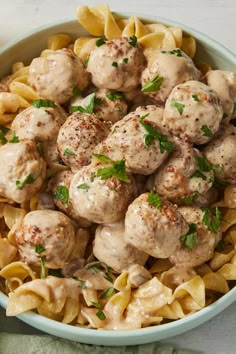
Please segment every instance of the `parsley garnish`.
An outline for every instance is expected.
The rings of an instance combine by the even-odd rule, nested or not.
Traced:
[[[232,115],[235,114],[236,110],[236,103],[233,103]]]
[[[208,163],[207,158],[206,160],[205,156],[202,156],[197,158],[199,169],[197,169],[191,177],[191,178],[194,177],[203,178],[201,179],[205,180],[207,179],[205,175],[201,172],[208,172],[213,171],[216,167]],[[209,181],[213,183],[215,181],[211,181],[211,180]]]
[[[175,55],[179,57],[180,57],[184,56],[182,55],[182,51],[179,49],[174,49],[170,51],[162,51],[162,53],[166,53]]]
[[[100,262],[96,262],[91,264],[90,264],[85,267],[90,270],[94,273],[98,273],[102,274],[105,279],[112,283],[113,283],[113,279],[110,275],[109,272],[113,269],[109,267],[105,267],[105,270],[104,267]]]
[[[95,154],[95,153],[92,155],[102,162],[107,163],[113,162],[112,161],[110,158],[105,155],[101,154]]]
[[[100,299],[104,299],[110,296],[111,296],[114,291],[114,289],[115,288],[111,287],[109,288],[103,292],[100,296]]]
[[[161,210],[162,206],[162,202],[161,198],[158,193],[154,192],[156,191],[151,191],[148,195],[147,201],[149,205],[154,206],[159,210]]]
[[[88,62],[89,62],[90,54],[86,57],[88,58],[86,59],[82,62],[84,66],[87,66]]]
[[[43,150],[41,142],[37,141],[36,142],[36,147],[38,152],[41,158],[43,155]]]
[[[11,139],[10,141],[9,139],[9,143],[18,143],[19,141],[19,137],[17,136],[15,131],[14,130],[13,135]]]
[[[106,316],[104,312],[100,309],[96,312],[96,316],[101,320],[105,320],[106,318]]]
[[[103,45],[104,43],[105,45],[106,40],[104,36],[100,38],[96,41],[96,46],[99,47]]]
[[[228,117],[229,116],[225,113],[223,113],[223,115],[222,120]]]
[[[85,289],[86,287],[86,281],[80,279],[75,277],[72,278],[78,282],[78,286],[82,289]]]
[[[199,195],[200,193],[197,191],[196,191],[191,194],[191,195],[183,197],[180,198],[180,202],[181,202],[186,205],[192,205]]]
[[[112,62],[112,66],[114,67],[118,67],[118,63],[116,62]]]
[[[117,93],[110,93],[106,94],[106,96],[109,100],[113,101],[118,100],[126,100],[123,93],[115,92]]]
[[[46,107],[50,107],[54,108],[55,107],[55,103],[51,100],[47,99],[40,99],[32,101],[32,105],[36,107],[37,108]]]
[[[96,172],[91,172],[90,177],[90,181],[93,182],[96,174],[94,173]]]
[[[180,240],[184,245],[186,247],[190,250],[192,251],[196,246],[197,242],[197,228],[195,223],[191,223],[190,225],[189,223],[189,229],[188,233],[180,237]]]
[[[197,95],[195,94],[193,94],[192,97],[194,100],[195,101],[199,101],[199,99]]]
[[[158,76],[160,75],[155,75],[153,78],[145,83],[141,90],[143,92],[155,92],[160,90],[161,85],[163,81],[163,77]]]
[[[95,97],[94,104],[97,105],[101,105],[103,103],[103,99]]]
[[[201,210],[202,210],[204,214],[203,213],[202,223],[207,226],[208,230],[216,234],[218,233],[220,229],[221,215],[220,211],[219,211],[218,207],[211,209],[204,207],[202,207]]]
[[[168,152],[172,152],[174,149],[173,143],[172,142],[168,140],[167,136],[162,134],[154,129],[151,125],[144,123],[144,119],[150,114],[143,115],[145,116],[140,117],[140,124],[143,126],[147,133],[144,136],[145,143],[146,147],[148,147],[154,144],[154,140],[157,139],[159,140],[160,148],[160,152],[163,153],[164,153],[165,149]]]
[[[73,83],[72,84],[72,89],[73,97],[75,98],[81,95],[81,92],[79,88]]]
[[[130,39],[128,43],[132,46],[135,47],[136,47],[137,43],[137,37],[134,35],[129,38]]]
[[[72,156],[76,154],[68,148],[66,148],[63,154],[63,156]]]
[[[60,278],[64,278],[64,274],[63,276],[62,271],[59,267],[59,269],[49,269],[48,271],[48,275],[54,276]]]
[[[45,263],[45,256],[40,256],[41,268],[41,278],[46,278]],[[41,245],[40,244],[35,246],[35,252],[40,255],[41,253],[45,251],[45,248]]]
[[[5,127],[0,125],[0,142],[1,140],[2,144],[6,144],[7,143],[7,139],[6,139],[5,135],[8,133],[9,129]]]
[[[75,112],[80,111],[78,112],[92,114],[94,109],[95,101],[95,93],[93,93],[86,97],[89,98],[91,97],[90,101],[88,105],[84,107],[82,106],[71,106],[70,109],[71,112]]]
[[[178,111],[181,116],[183,113],[183,112],[185,105],[181,103],[176,101],[176,100],[172,98],[171,102],[171,106],[177,108]]]
[[[56,187],[56,189],[54,193],[53,192],[53,197],[57,200],[62,202],[62,204],[68,204],[69,200],[69,191],[67,187],[60,185]]]
[[[114,161],[111,166],[98,169],[97,173],[97,177],[101,177],[102,180],[112,177],[114,177],[119,180],[126,183],[129,183],[130,181],[127,174],[125,164],[125,160],[121,160],[119,161]]]
[[[212,137],[213,135],[212,131],[211,131],[207,125],[203,125],[201,128],[201,131],[204,133],[203,136]]]
[[[201,171],[197,170],[196,170],[192,176],[191,177],[191,178],[195,177],[198,178],[202,178],[204,180],[208,179],[206,177]]]
[[[81,184],[76,187],[79,189],[81,189],[88,190],[90,187],[88,184],[84,183]]]
[[[129,59],[128,58],[124,58],[123,61],[126,65],[127,64]]]
[[[22,180],[24,181],[20,181],[18,180],[16,181],[16,185],[19,190],[22,190],[26,183],[27,184],[33,184],[35,182],[36,178],[33,174],[32,174],[31,173]]]

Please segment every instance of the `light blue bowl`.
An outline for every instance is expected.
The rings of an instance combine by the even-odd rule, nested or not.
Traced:
[[[124,331],[110,331],[81,328],[63,324],[43,317],[33,312],[30,312],[17,316],[21,320],[31,326],[53,335],[63,338],[83,343],[101,345],[114,346],[142,344],[162,340],[185,332],[207,321],[222,311],[230,305],[236,300],[236,288],[234,288],[214,303],[198,312],[183,319],[178,320],[171,323],[136,330]],[[31,33],[27,36],[5,46],[0,49],[0,77],[9,73],[11,68],[12,64],[18,61],[23,61],[26,65],[45,48],[47,44],[47,39],[50,35],[58,33],[68,33],[75,38],[88,33],[75,21],[67,21],[54,24],[50,26],[41,28]],[[234,54],[217,42],[202,33],[181,24],[162,18],[151,16],[145,17],[141,15],[132,13],[115,13],[116,16],[124,17],[136,15],[141,19],[147,22],[159,22],[171,26],[180,26],[185,32],[194,37],[197,41],[197,50],[196,57],[211,64],[213,68],[218,68],[226,70],[236,71],[236,58]],[[7,298],[4,294],[0,292],[0,305],[6,308],[7,304]]]

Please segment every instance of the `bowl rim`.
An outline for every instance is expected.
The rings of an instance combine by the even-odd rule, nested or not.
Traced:
[[[75,336],[78,336],[78,341],[84,343],[93,344],[110,345],[114,346],[127,345],[142,344],[164,339],[180,334],[192,329],[209,320],[221,312],[233,303],[236,299],[236,287],[234,287],[215,302],[192,314],[185,317],[166,324],[157,325],[139,329],[111,331],[100,329],[102,330],[83,328],[61,323],[42,316],[31,311],[15,316],[32,327],[40,329],[45,328],[48,333],[56,335],[56,331],[60,332],[60,337],[72,340],[76,340]],[[142,20],[149,22],[159,22],[165,25],[172,26],[178,26],[185,32],[197,39],[207,44],[211,44],[215,48],[221,52],[223,51],[225,56],[230,60],[236,64],[236,55],[230,50],[211,37],[201,32],[183,24],[169,19],[157,16],[144,15],[139,13],[131,12],[113,12],[114,16],[123,17],[137,16]],[[52,22],[34,29],[12,40],[0,47],[0,56],[5,52],[21,42],[28,40],[33,36],[41,32],[49,30],[54,27],[78,23],[76,19],[69,18],[62,20]],[[7,307],[8,297],[0,291],[0,304],[3,308]],[[122,344],[116,341],[122,338]]]

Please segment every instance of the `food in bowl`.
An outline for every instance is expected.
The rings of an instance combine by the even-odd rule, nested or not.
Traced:
[[[30,310],[57,321],[81,327],[115,330],[125,330],[164,324],[190,315],[208,305],[230,290],[236,277],[235,228],[235,194],[234,159],[235,129],[233,123],[235,116],[236,88],[235,73],[211,69],[206,65],[194,62],[195,41],[192,37],[184,38],[180,28],[168,28],[159,24],[144,24],[137,18],[115,20],[106,8],[104,19],[100,25],[89,18],[104,9],[83,7],[78,9],[78,18],[95,37],[80,37],[73,44],[67,35],[62,34],[49,38],[49,47],[27,67],[20,63],[16,63],[11,74],[1,79],[2,101],[0,158],[4,167],[0,188],[2,216],[1,221],[1,288],[9,297],[7,315],[15,315]],[[222,94],[220,81],[227,87]]]

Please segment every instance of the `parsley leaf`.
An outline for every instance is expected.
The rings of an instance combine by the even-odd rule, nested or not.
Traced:
[[[17,136],[15,131],[14,130],[13,135],[11,139],[10,141],[9,139],[9,143],[18,143],[19,141],[19,137]]]
[[[199,101],[199,99],[197,95],[195,94],[193,94],[192,97],[194,100],[195,101]]]
[[[106,94],[106,96],[109,100],[113,101],[118,100],[126,100],[124,94],[119,92],[115,92],[117,93],[110,93]]]
[[[96,312],[96,316],[101,320],[105,320],[106,318],[106,316],[104,312],[100,309]]]
[[[170,51],[162,51],[162,53],[166,53],[175,55],[179,57],[182,57],[183,55],[181,50],[179,49],[174,49]]]
[[[204,180],[208,179],[206,177],[201,171],[197,170],[196,170],[192,176],[191,177],[191,178],[195,177],[198,178],[202,178]]]
[[[202,207],[201,210],[202,210],[204,214],[203,213],[202,223],[207,226],[208,230],[216,234],[218,233],[220,229],[221,215],[220,211],[219,211],[218,207],[216,207],[212,209],[204,207]]]
[[[207,160],[205,156],[200,156],[202,157],[198,157],[197,159],[199,167],[200,170],[204,172],[209,172],[215,169],[216,167],[210,164]]]
[[[178,200],[181,200],[179,201],[186,205],[192,205],[195,201],[199,195],[200,193],[197,191],[193,192],[191,195],[183,197],[182,197]]]
[[[84,183],[81,184],[76,187],[79,189],[81,189],[88,190],[90,187],[88,184]]]
[[[154,129],[151,125],[144,123],[144,119],[150,114],[143,115],[145,116],[140,117],[140,123],[144,128],[146,130],[147,134],[144,135],[145,143],[146,147],[148,147],[154,144],[154,140],[157,139],[159,140],[160,148],[160,152],[163,153],[164,153],[165,149],[168,152],[172,152],[174,149],[173,143],[172,142],[168,140],[167,136],[162,134]]]
[[[88,54],[87,59],[86,59],[82,62],[84,66],[87,66],[88,62],[89,62],[90,54]]]
[[[66,148],[63,154],[63,156],[72,156],[76,154],[68,148]]]
[[[181,116],[183,113],[183,112],[185,105],[181,103],[176,101],[176,100],[172,98],[171,102],[171,106],[177,108],[178,111]]]
[[[203,136],[212,137],[213,135],[212,131],[211,131],[207,125],[202,125],[202,127],[200,128],[203,133],[204,133]]]
[[[149,205],[154,206],[159,210],[161,210],[162,206],[162,202],[161,198],[157,192],[153,191],[151,191],[148,196],[147,201]]]
[[[41,278],[45,279],[46,277],[45,262],[45,256],[40,256],[41,270]],[[40,254],[45,251],[45,248],[41,245],[39,244],[35,246],[35,252],[38,254]]]
[[[95,154],[94,152],[93,156],[97,158],[98,160],[102,162],[107,163],[113,162],[110,158],[105,155],[101,154]]]
[[[232,114],[233,116],[236,112],[236,102],[234,103],[233,104]]]
[[[32,101],[32,105],[36,107],[37,108],[46,107],[50,107],[54,108],[55,107],[55,103],[51,100],[47,99],[37,99],[39,100],[34,100]]]
[[[57,200],[62,202],[62,204],[68,204],[69,200],[69,191],[67,187],[60,185],[56,187],[56,189],[54,193],[53,192],[53,197]]]
[[[110,296],[111,296],[114,291],[114,289],[115,288],[111,287],[109,288],[103,292],[100,296],[100,299],[104,299]]]
[[[49,269],[48,271],[48,275],[49,275],[60,278],[64,278],[64,274],[63,276],[62,271],[59,267],[59,269]]]
[[[121,161],[116,161],[112,162],[112,165],[108,167],[98,169],[97,172],[97,177],[101,177],[102,180],[112,177],[114,177],[119,180],[126,183],[129,183],[130,181],[127,174],[125,166],[125,160],[119,160]]]
[[[5,135],[8,133],[9,129],[5,127],[0,125],[0,142],[1,140],[2,144],[6,144],[7,143],[7,139],[6,139]]]
[[[89,264],[85,267],[91,271],[96,274],[97,273],[102,274],[105,279],[112,283],[113,283],[113,278],[110,276],[109,271],[113,270],[109,267],[105,266],[105,267],[99,262],[95,262],[91,264]]]
[[[72,84],[72,89],[73,97],[75,98],[79,96],[81,96],[81,91],[73,82]]]
[[[143,92],[155,92],[160,90],[161,85],[163,81],[163,77],[158,76],[160,75],[155,75],[153,78],[145,83],[141,90]]]
[[[96,174],[94,173],[96,172],[91,172],[90,177],[90,181],[93,182]]]
[[[123,61],[126,65],[127,64],[129,60],[128,58],[124,58]]]
[[[104,43],[105,45],[106,40],[104,36],[103,36],[96,41],[96,46],[99,47],[103,45]]]
[[[112,62],[112,66],[114,67],[118,67],[118,63],[116,62]]]
[[[37,177],[36,177],[32,174],[31,173],[22,180],[24,181],[20,181],[18,180],[16,181],[16,185],[19,190],[22,190],[26,184],[33,184],[35,181]]]
[[[37,141],[36,141],[35,145],[36,145],[37,150],[41,158],[42,156],[43,158],[43,150],[41,142]]]
[[[40,254],[46,250],[42,245],[39,244],[35,246],[35,252],[38,254]]]
[[[181,236],[180,239],[180,240],[184,245],[186,247],[190,250],[192,251],[196,246],[197,242],[197,228],[195,223],[191,223],[190,225],[189,223],[189,230],[187,234]]]
[[[86,97],[88,98],[85,99],[90,99],[90,100],[87,106],[83,107],[84,106],[71,106],[70,109],[71,112],[75,112],[80,111],[78,112],[92,114],[94,109],[95,101],[95,93],[93,93]]]
[[[134,35],[129,38],[130,39],[128,43],[132,46],[135,47],[136,47],[137,43],[137,37]]]

